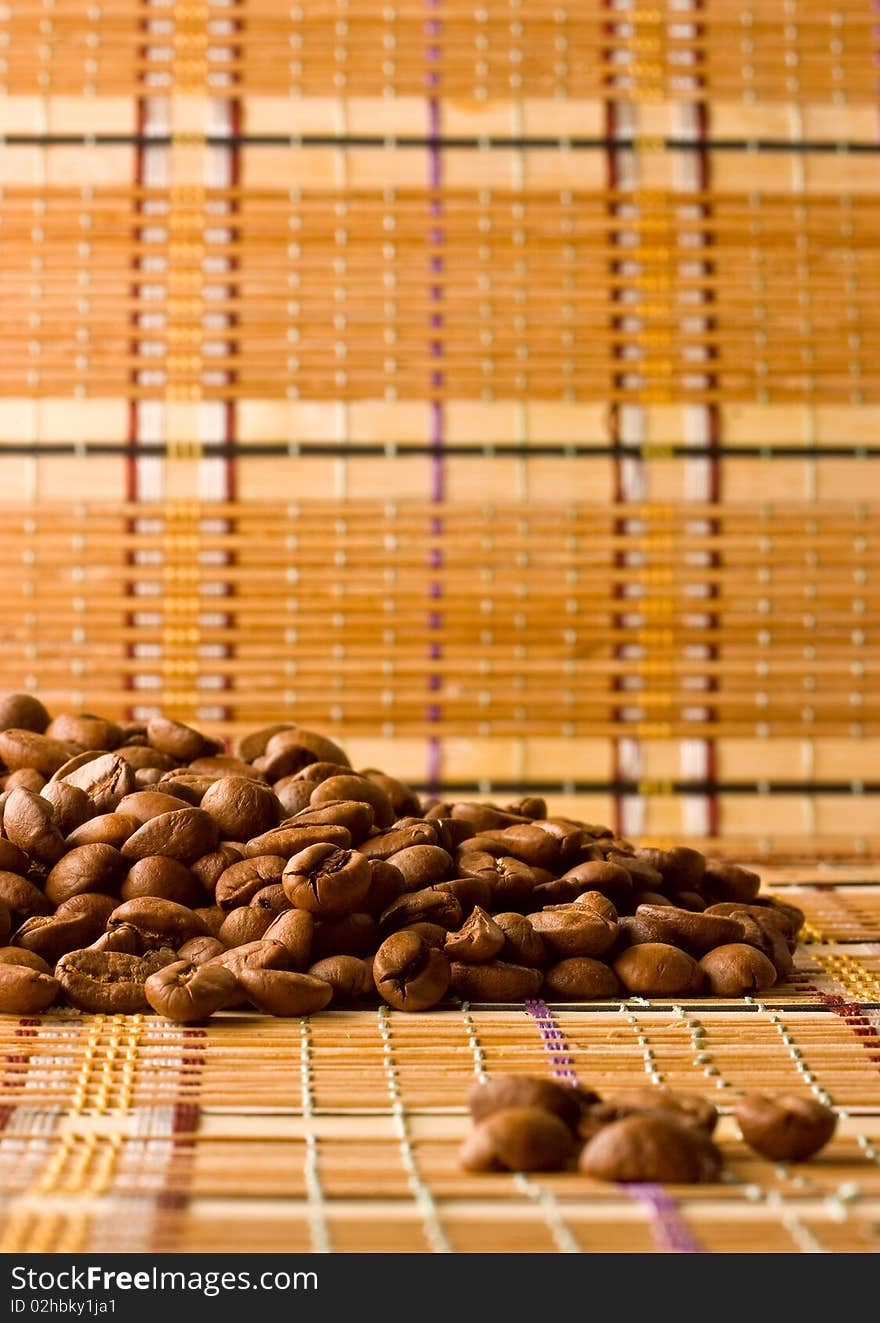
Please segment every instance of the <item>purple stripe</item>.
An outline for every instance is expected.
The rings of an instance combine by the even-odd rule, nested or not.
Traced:
[[[440,98],[436,95],[441,83],[440,63],[442,54],[439,39],[442,26],[438,11],[441,0],[427,0],[429,15],[424,23],[428,122],[428,214],[432,223],[428,232],[428,274],[434,278],[429,285],[432,310],[429,317],[430,341],[430,356],[434,364],[429,378],[431,394],[442,392],[445,379],[442,364],[444,352],[442,335],[443,321],[442,309],[443,285],[439,278],[444,273],[442,207],[438,192],[442,185]],[[430,403],[431,501],[440,505],[445,499],[445,471],[443,454],[445,422],[442,398],[433,398]],[[429,735],[427,741],[427,782],[431,793],[438,790],[442,773],[442,745],[438,735]],[[434,573],[443,569],[442,545],[434,545],[429,552],[429,567]],[[429,598],[432,603],[442,601],[443,585],[436,573],[429,584]],[[442,691],[442,676],[435,670],[428,675],[428,693],[440,695]],[[442,721],[442,705],[433,701],[427,708],[427,721],[433,725]],[[428,626],[430,630],[442,631],[443,615],[441,611],[433,609],[428,612]],[[434,662],[442,660],[442,639],[438,637],[429,643],[428,658]],[[430,536],[440,539],[443,532],[443,520],[438,514],[430,520]]]
[[[645,1183],[631,1183],[620,1186],[626,1193],[643,1204],[650,1213],[652,1229],[657,1244],[666,1251],[676,1253],[702,1253],[702,1248],[680,1216],[676,1204],[660,1185]],[[524,1009],[536,1024],[551,1066],[553,1076],[571,1086],[577,1086],[579,1082],[568,1043],[550,1007],[541,999],[531,999],[524,1002]]]

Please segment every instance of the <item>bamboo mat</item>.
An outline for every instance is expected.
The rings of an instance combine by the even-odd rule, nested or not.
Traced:
[[[8,1],[0,10],[0,688],[38,690],[51,707],[141,718],[160,710],[227,735],[285,717],[343,737],[358,764],[383,766],[425,788],[466,794],[548,789],[577,816],[613,823],[619,832],[747,841],[759,854],[869,857],[877,848],[877,429],[880,412],[878,20],[870,0],[662,0],[489,0],[297,0]]]
[[[825,867],[822,883],[798,882],[787,867],[769,873],[769,887],[807,908],[808,926],[792,980],[759,1000],[627,1001],[583,1005],[453,1006],[411,1016],[389,1010],[333,1011],[296,1021],[227,1012],[202,1025],[183,1026],[146,1016],[89,1016],[70,1011],[0,1022],[0,1250],[7,1252],[585,1252],[876,1252],[880,1246],[880,892],[876,869],[833,886],[833,869]],[[468,1128],[466,1093],[476,1079],[512,1070],[549,1076],[562,1060],[566,1071],[605,1094],[650,1083],[710,1094],[723,1111],[718,1136],[727,1161],[724,1182],[711,1186],[625,1189],[573,1174],[471,1175],[457,1168],[456,1150]],[[772,1164],[744,1147],[728,1109],[739,1093],[756,1088],[809,1092],[839,1110],[839,1129],[832,1143],[809,1164]]]

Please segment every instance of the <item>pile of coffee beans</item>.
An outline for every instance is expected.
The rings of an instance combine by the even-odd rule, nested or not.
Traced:
[[[596,1178],[616,1182],[691,1184],[719,1180],[723,1167],[723,1154],[713,1138],[719,1115],[714,1105],[702,1095],[679,1093],[660,1087],[645,1088],[605,1100],[589,1088],[526,1075],[505,1075],[474,1085],[468,1102],[474,1126],[461,1147],[460,1164],[470,1172],[577,1170]],[[794,1094],[771,1095],[754,1093],[737,1100],[733,1112],[745,1142],[758,1153],[775,1161],[802,1161],[814,1155],[831,1139],[837,1124],[836,1112],[814,1100]]]
[[[17,694],[0,699],[0,1013],[34,1015],[59,1002],[90,1012],[156,1012],[178,1021],[201,1019],[223,1008],[254,1007],[269,1014],[297,1016],[378,996],[397,1010],[422,1011],[449,998],[505,1003],[538,996],[571,1002],[625,996],[739,996],[767,989],[790,972],[802,912],[760,894],[757,873],[688,848],[639,849],[606,827],[551,815],[537,796],[502,804],[424,799],[401,781],[373,768],[356,771],[337,742],[287,722],[244,736],[233,754],[195,729],[168,718],[123,724],[89,714],[49,714],[37,697]]]

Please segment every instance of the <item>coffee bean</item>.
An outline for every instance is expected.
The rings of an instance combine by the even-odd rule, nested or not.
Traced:
[[[493,903],[492,888],[484,878],[467,877],[438,882],[433,884],[434,889],[448,892],[456,898],[461,908],[463,919],[467,919],[477,906],[489,912]]]
[[[455,993],[464,1000],[479,1002],[518,1002],[537,996],[542,984],[542,974],[540,970],[496,960],[477,965],[471,965],[458,961],[451,963],[450,985]]]
[[[579,1168],[582,1173],[607,1181],[622,1183],[655,1183],[688,1184],[713,1181],[718,1178],[722,1164],[722,1155],[708,1135],[692,1126],[683,1126],[665,1116],[645,1113],[632,1115],[604,1126],[587,1142],[580,1155]]]
[[[477,907],[458,931],[447,935],[444,948],[447,958],[468,963],[480,963],[494,959],[504,946],[505,936],[503,932],[483,909]]]
[[[318,961],[311,965],[307,971],[310,976],[328,984],[332,989],[334,1001],[344,1002],[354,1002],[375,993],[372,968],[372,961],[367,961],[351,955],[333,955]]]
[[[272,788],[283,813],[290,816],[294,816],[300,811],[307,808],[310,800],[312,785],[301,780],[294,776],[287,776],[273,783]]]
[[[312,959],[316,960],[335,954],[362,956],[373,953],[381,942],[379,927],[373,916],[360,912],[355,912],[338,918],[322,918],[315,923],[312,942]]]
[[[23,768],[32,768],[48,778],[77,752],[72,744],[50,739],[43,735],[24,729],[7,729],[0,731],[0,759],[10,772]]]
[[[389,796],[379,785],[365,777],[353,773],[331,777],[316,786],[310,798],[310,806],[316,807],[338,800],[354,800],[366,803],[372,808],[375,826],[381,829],[390,827],[396,819]]]
[[[218,826],[221,836],[228,839],[245,841],[277,827],[281,809],[272,790],[267,786],[240,776],[224,776],[212,784],[202,797],[201,804],[202,810],[209,813]]]
[[[388,858],[388,862],[400,872],[404,878],[407,891],[415,892],[430,887],[435,883],[449,878],[453,870],[453,858],[438,845],[412,845],[395,853]]]
[[[72,896],[86,892],[115,892],[126,871],[127,864],[118,850],[111,846],[103,844],[78,846],[68,851],[52,868],[46,880],[45,893],[48,900],[57,905]]]
[[[214,777],[192,773],[186,767],[164,773],[155,784],[158,790],[176,798],[192,807],[199,807],[204,795],[214,782]]]
[[[309,1015],[326,1007],[332,998],[333,988],[322,980],[309,975],[290,971],[264,968],[256,969],[244,965],[236,974],[242,989],[255,1008],[269,1014],[284,1017]]]
[[[217,747],[214,741],[208,739],[196,730],[179,722],[161,717],[153,717],[147,724],[147,736],[151,745],[160,752],[165,753],[181,762],[188,762],[217,751]]]
[[[334,845],[341,849],[349,849],[352,844],[351,832],[343,825],[307,825],[294,822],[274,829],[249,840],[246,845],[246,855],[251,858],[266,855],[280,856],[287,861],[312,846]]]
[[[5,731],[9,729],[43,733],[49,724],[50,716],[43,704],[35,697],[29,694],[12,693],[0,696],[0,731]]]
[[[710,1136],[714,1131],[718,1120],[717,1107],[699,1094],[675,1092],[665,1087],[655,1086],[630,1091],[612,1098],[598,1101],[586,1108],[580,1120],[579,1132],[584,1139],[589,1139],[603,1126],[627,1117],[637,1115],[650,1115],[668,1119],[679,1125],[695,1128]]]
[[[60,991],[59,982],[53,976],[21,964],[0,964],[0,1013],[21,1016],[40,1015],[54,1002]]]
[[[118,805],[116,811],[128,814],[138,819],[140,825],[165,813],[178,811],[182,806],[180,799],[170,794],[152,790],[138,790],[124,796]]]
[[[373,964],[373,977],[380,996],[395,1009],[414,1012],[428,1009],[437,1004],[445,995],[450,979],[450,964],[440,951],[428,946],[419,935],[404,931],[394,933],[383,942],[375,956]]]
[[[15,873],[0,871],[0,901],[8,912],[26,919],[35,915],[47,915],[52,912],[53,906],[42,891],[27,879]]]
[[[258,855],[230,864],[217,881],[214,894],[216,904],[226,912],[250,903],[253,897],[267,885],[281,883],[287,861],[283,855]]]
[[[511,1108],[538,1108],[559,1117],[573,1134],[577,1133],[580,1120],[584,1108],[600,1100],[592,1090],[560,1083],[545,1078],[519,1074],[502,1074],[474,1083],[468,1095],[468,1106],[473,1120],[479,1121],[499,1111]]]
[[[386,934],[418,922],[429,922],[437,924],[451,931],[459,927],[462,920],[461,907],[455,896],[448,892],[429,887],[421,890],[404,893],[381,914],[379,924],[381,932]]]
[[[393,855],[410,847],[421,845],[437,845],[437,830],[433,823],[417,820],[413,820],[403,825],[399,822],[391,829],[379,833],[363,841],[361,847],[361,851],[367,859],[390,860]]]
[[[179,948],[178,953],[179,958],[199,967],[216,956],[224,953],[226,949],[221,941],[216,938],[208,936],[200,936],[189,940]]]
[[[234,1000],[239,990],[238,981],[231,971],[220,966],[197,965],[186,960],[179,960],[150,975],[144,982],[144,994],[151,1007],[158,1013],[176,1022],[190,1022],[208,1017]]]
[[[296,855],[287,862],[282,881],[287,897],[295,907],[305,909],[317,915],[330,917],[357,911],[369,888],[371,877],[367,860],[357,852],[327,844],[312,846]]]
[[[221,842],[217,849],[202,856],[191,865],[191,871],[200,883],[206,894],[214,896],[216,884],[226,869],[245,858],[243,848],[228,842]]]
[[[749,903],[757,897],[760,884],[759,875],[740,866],[722,861],[713,861],[707,865],[701,889],[705,895],[715,901],[736,901]]]
[[[52,805],[34,792],[19,788],[11,791],[5,801],[3,808],[3,830],[8,840],[39,862],[51,866],[58,862],[66,850],[65,842],[55,823]]]
[[[620,995],[620,985],[617,977],[610,967],[598,960],[580,956],[562,959],[546,970],[544,978],[545,993],[552,999],[571,1001],[583,1001],[600,1000]]]
[[[29,861],[27,854],[8,839],[0,838],[0,871],[6,871],[24,876],[28,871]]]
[[[36,970],[39,972],[51,975],[54,967],[36,953],[25,948],[14,946],[5,946],[0,949],[0,965],[19,965]]]
[[[496,857],[487,853],[462,849],[458,855],[455,866],[458,873],[463,876],[472,876],[484,879],[491,887],[493,909],[521,910],[532,905],[531,897],[536,884],[534,869],[510,856]]]
[[[777,974],[772,962],[760,951],[741,942],[716,947],[700,960],[700,965],[713,995],[721,997],[739,997],[768,989],[777,982]]]
[[[611,949],[617,939],[619,931],[618,924],[606,918],[596,910],[587,906],[570,905],[545,910],[528,916],[533,928],[541,937],[550,955],[559,959],[574,956],[601,956]]]
[[[648,997],[674,996],[701,991],[704,979],[703,970],[691,956],[675,947],[664,943],[646,943],[628,948],[613,961],[613,968],[627,992]]]
[[[679,946],[690,954],[699,957],[716,947],[743,940],[743,928],[735,919],[716,915],[698,914],[673,906],[658,907],[640,904],[634,916],[624,918],[621,922],[621,930],[626,941],[631,945],[647,942],[661,942]]]
[[[374,819],[374,811],[371,804],[357,800],[346,800],[342,799],[318,806],[304,808],[285,824],[289,826],[314,827],[341,826],[349,832],[352,845],[359,847],[360,842],[366,840],[373,829]],[[323,839],[334,839],[329,836]]]
[[[198,935],[210,935],[206,925],[193,911],[176,903],[152,897],[139,897],[123,903],[114,910],[107,921],[107,926],[111,929],[123,923],[129,924],[138,931],[146,948],[170,947],[175,950],[186,941]]]
[[[706,870],[706,857],[697,851],[688,847],[674,847],[670,850],[640,849],[636,850],[636,857],[643,860],[654,868],[661,876],[665,886],[675,891],[692,890],[699,893]]]
[[[291,723],[281,723],[262,728],[243,737],[239,741],[237,747],[238,756],[243,762],[251,763],[265,752],[266,746],[273,735],[295,729]]]
[[[6,792],[19,788],[29,790],[36,794],[41,794],[47,784],[44,776],[33,768],[23,768],[10,773],[3,778],[3,787]]]
[[[837,1116],[833,1110],[813,1099],[790,1093],[774,1096],[758,1093],[747,1094],[734,1104],[733,1112],[745,1141],[750,1147],[763,1156],[777,1162],[802,1161],[811,1157],[829,1142],[836,1130]]]
[[[137,861],[129,870],[120,888],[120,898],[124,901],[141,897],[153,897],[170,901],[185,907],[194,907],[203,897],[203,892],[191,871],[178,860],[163,856],[153,855]]]
[[[97,816],[88,820],[68,835],[66,844],[72,848],[88,844],[105,844],[120,849],[125,842],[140,826],[138,819],[129,814],[116,812]]]
[[[116,748],[121,741],[122,731],[118,725],[103,718],[89,714],[75,714],[65,713],[55,716],[43,733],[48,737],[77,745],[84,750],[110,751]]]
[[[48,916],[36,916],[26,920],[12,936],[13,944],[34,952],[52,966],[65,954],[88,946],[102,931],[104,925],[97,925],[88,913],[66,917]]]
[[[497,856],[513,857],[532,867],[552,869],[561,856],[561,849],[559,840],[535,824],[519,824],[505,828],[481,833],[470,840],[469,845],[473,851],[484,851]]]
[[[370,884],[362,903],[363,910],[377,917],[406,890],[406,884],[402,874],[392,865],[385,861],[374,859],[367,859],[370,873]]]
[[[543,969],[548,961],[548,954],[544,942],[525,916],[512,912],[502,912],[493,915],[493,920],[504,934],[505,941],[504,945],[498,957],[506,963]]]
[[[261,909],[271,912],[273,917],[285,912],[289,911],[293,908],[284,891],[283,887],[279,884],[269,884],[260,889],[252,898],[247,908]]]
[[[210,935],[216,937],[226,917],[225,912],[216,906],[198,906],[193,909],[194,913],[204,925]]]
[[[217,825],[209,814],[197,808],[186,807],[175,811],[161,814],[147,821],[127,839],[122,848],[122,853],[127,859],[136,860],[152,855],[164,855],[189,865],[216,848],[219,838]]]
[[[263,939],[244,944],[236,948],[229,949],[208,959],[205,963],[211,965],[217,964],[229,969],[236,974],[243,968],[260,969],[267,968],[285,970],[290,970],[292,961],[290,950],[281,942]]]
[[[528,819],[519,814],[509,813],[494,804],[468,801],[458,801],[450,805],[443,805],[439,816],[449,816],[455,819],[463,819],[469,822],[476,832],[490,831],[521,823],[528,823]],[[434,813],[428,813],[425,817],[431,817]]]
[[[561,1169],[573,1154],[575,1146],[571,1130],[560,1117],[539,1107],[520,1106],[494,1111],[479,1123],[465,1140],[459,1152],[460,1165],[467,1171],[476,1172],[512,1171],[523,1172]]]
[[[79,950],[64,955],[56,964],[55,975],[68,1002],[78,1009],[94,1013],[111,1014],[146,1014],[150,1009],[144,990],[146,979],[163,967],[176,961],[176,954],[165,948],[152,951],[141,957],[120,952]]]
[[[395,819],[399,820],[411,815],[420,815],[420,800],[416,793],[410,786],[396,778],[388,775],[378,769],[368,768],[362,770],[359,774],[374,782],[383,790],[390,800]]]
[[[127,761],[115,753],[96,754],[84,752],[78,760],[74,760],[78,765],[66,764],[56,772],[56,779],[80,789],[87,793],[96,813],[109,813],[115,810],[122,799],[135,789],[134,771]]]
[[[52,806],[54,822],[63,836],[68,836],[94,815],[94,805],[86,792],[78,787],[63,781],[51,781],[38,792]]]
[[[219,930],[218,937],[227,947],[234,947],[261,940],[276,916],[270,911],[248,907],[242,907],[229,912]]]
[[[613,903],[602,893],[597,891],[587,891],[580,894],[572,904],[584,906],[594,911],[610,922],[617,923],[619,918],[617,910]]]
[[[143,943],[137,930],[126,923],[110,931],[106,931],[88,946],[88,950],[102,952],[121,952],[127,954],[139,956],[145,954]]]
[[[263,934],[264,940],[280,943],[289,951],[289,962],[288,967],[297,972],[305,971],[312,955],[312,943],[316,924],[311,914],[303,910],[291,909],[274,918]]]
[[[344,750],[332,740],[320,734],[298,727],[275,732],[268,740],[261,756],[251,761],[268,775],[270,780],[276,780],[317,762],[329,762],[349,770],[351,764]]]

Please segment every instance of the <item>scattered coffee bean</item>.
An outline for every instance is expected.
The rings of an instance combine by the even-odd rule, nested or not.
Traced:
[[[776,969],[768,957],[754,947],[739,942],[715,948],[701,959],[700,965],[712,994],[719,997],[739,997],[771,988],[777,981]]]
[[[603,1180],[624,1183],[657,1183],[690,1184],[717,1180],[722,1166],[721,1152],[706,1133],[692,1126],[682,1125],[670,1118],[669,1114],[637,1113],[603,1126],[585,1145],[579,1159],[580,1172]]]
[[[460,1151],[460,1163],[465,1170],[473,1172],[517,1171],[522,1172],[560,1169],[574,1153],[575,1145],[571,1130],[560,1117],[539,1107],[514,1106],[492,1112],[476,1126],[465,1140]]]
[[[837,1115],[833,1110],[813,1099],[793,1094],[770,1095],[755,1093],[746,1095],[734,1105],[734,1113],[744,1140],[758,1153],[774,1161],[804,1161],[824,1147],[833,1136],[837,1123]]]
[[[144,993],[149,1004],[156,1012],[174,1021],[185,1022],[203,1019],[226,1006],[235,999],[239,989],[236,977],[230,970],[218,965],[211,966],[194,964],[184,959],[176,961],[150,975],[144,982]]]

